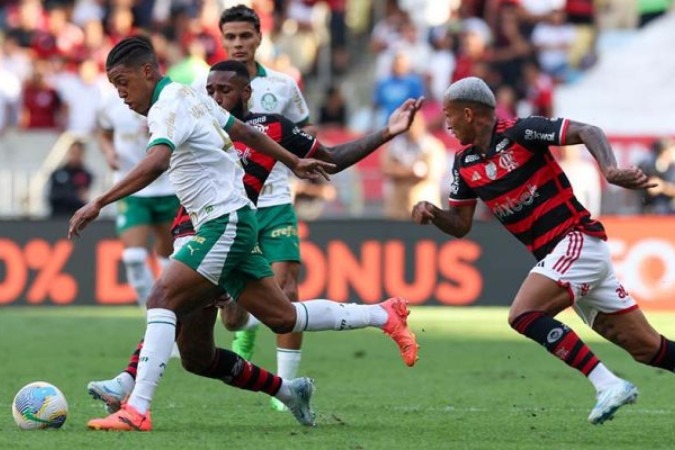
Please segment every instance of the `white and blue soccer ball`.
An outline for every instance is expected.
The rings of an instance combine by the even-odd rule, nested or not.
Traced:
[[[12,411],[15,422],[22,430],[29,430],[51,428],[60,428],[64,423],[67,417],[68,411],[68,405],[65,397],[61,391],[53,385],[49,383],[41,381],[37,381],[29,384],[20,389],[14,398],[12,406]]]

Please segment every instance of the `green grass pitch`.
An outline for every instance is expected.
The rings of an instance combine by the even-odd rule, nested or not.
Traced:
[[[602,426],[592,426],[585,421],[595,399],[592,387],[583,377],[510,329],[506,323],[507,310],[503,308],[414,308],[410,321],[422,346],[418,366],[405,368],[392,341],[376,330],[306,334],[301,374],[317,379],[314,405],[319,417],[316,429],[300,428],[289,414],[271,411],[266,395],[240,391],[215,381],[187,374],[173,359],[159,386],[153,406],[153,433],[92,432],[86,429],[86,420],[103,415],[103,407],[85,394],[87,381],[111,377],[120,371],[144,330],[143,313],[137,308],[67,308],[7,308],[0,310],[0,449],[327,449],[566,449],[673,448],[675,405],[675,379],[668,373],[637,364],[621,350],[600,340],[572,314],[563,315],[611,369],[635,383],[642,390],[637,404],[621,409],[615,419]],[[70,414],[62,430],[20,432],[11,416],[11,400],[18,389],[30,381],[47,380],[62,389],[69,403]],[[254,362],[272,370],[276,367],[273,336],[268,330],[261,332]],[[675,337],[675,314],[653,313],[647,315],[660,332]],[[229,347],[231,336],[219,328],[218,342]]]

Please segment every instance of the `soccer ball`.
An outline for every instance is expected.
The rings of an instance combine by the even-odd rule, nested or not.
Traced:
[[[14,419],[19,428],[26,430],[53,428],[60,428],[66,420],[68,410],[68,406],[65,397],[61,391],[50,383],[40,381],[29,384],[20,389],[14,398],[12,406],[12,411]]]

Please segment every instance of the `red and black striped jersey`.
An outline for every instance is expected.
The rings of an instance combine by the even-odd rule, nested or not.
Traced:
[[[488,153],[482,154],[472,146],[459,151],[455,158],[449,201],[451,207],[474,203],[478,197],[489,207],[498,220],[540,260],[548,254],[570,229],[574,229],[606,240],[606,234],[601,223],[591,218],[589,213],[577,200],[566,176],[550,152],[549,145],[565,145],[565,136],[568,123],[566,119],[551,119],[534,116],[515,120],[497,121]]]
[[[306,133],[291,121],[277,114],[248,114],[245,119],[246,123],[269,137],[290,152],[301,158],[309,157],[316,151],[318,144],[316,138]],[[243,181],[246,193],[251,201],[256,204],[264,184],[277,161],[273,158],[248,147],[243,143],[235,141],[234,146],[244,171]],[[172,224],[171,231],[174,238],[194,234],[194,230],[187,211],[181,206]]]

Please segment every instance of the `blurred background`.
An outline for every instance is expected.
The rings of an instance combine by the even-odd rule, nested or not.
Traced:
[[[395,141],[354,168],[336,176],[331,186],[296,184],[298,214],[305,219],[358,217],[408,219],[409,205],[423,198],[444,204],[456,142],[445,128],[440,106],[443,93],[451,81],[472,75],[483,77],[496,92],[500,117],[531,115],[562,116],[603,126],[622,164],[641,165],[660,185],[649,193],[628,193],[605,186],[585,149],[568,148],[557,151],[581,200],[595,214],[672,214],[675,177],[675,84],[671,80],[675,69],[675,22],[671,0],[256,0],[250,1],[208,0],[47,0],[0,1],[0,218],[39,218],[51,215],[59,169],[71,167],[84,177],[77,195],[89,199],[110,184],[111,175],[94,137],[96,112],[108,86],[103,65],[109,49],[123,37],[139,32],[150,33],[164,69],[176,80],[188,83],[209,65],[228,57],[221,47],[217,19],[224,8],[245,2],[260,14],[265,40],[257,56],[261,62],[295,77],[304,91],[322,142],[331,145],[382,126],[389,112],[408,96],[426,95],[427,102],[411,133]],[[491,220],[488,214],[480,210],[480,219]]]

